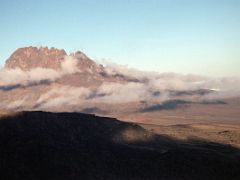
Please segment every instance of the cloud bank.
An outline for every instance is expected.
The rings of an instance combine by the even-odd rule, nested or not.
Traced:
[[[168,83],[161,79],[161,81],[152,81],[148,83],[138,83],[134,82],[126,83],[118,83],[108,82],[104,83],[96,89],[94,90],[87,88],[82,87],[64,86],[59,87],[55,88],[44,94],[39,98],[37,102],[40,109],[63,107],[66,108],[74,106],[80,108],[88,108],[87,104],[91,104],[96,106],[106,104],[111,105],[118,104],[122,104],[134,102],[142,102],[149,103],[153,102],[161,104],[167,101],[176,99],[185,101],[194,102],[202,102],[222,99],[236,97],[240,97],[240,93],[239,90],[234,90],[227,88],[224,90],[216,91],[205,89],[195,89],[199,86],[199,82],[196,86],[194,81],[192,88],[187,81],[186,86],[187,84],[188,89],[184,86],[186,82],[182,82],[176,85],[172,81],[169,85]],[[177,82],[181,80],[178,79]]]
[[[58,70],[43,68],[35,68],[28,71],[24,71],[18,68],[14,69],[10,69],[4,68],[0,69],[0,89],[5,90],[3,89],[8,90],[9,86],[10,88],[12,87],[27,86],[32,84],[36,84],[44,82],[52,82],[61,77],[68,74],[72,74],[80,71],[78,68],[78,60],[71,56],[65,56],[65,57],[61,64],[61,68]]]
[[[67,109],[70,107],[75,107],[75,109],[88,108],[87,104],[102,104],[116,104],[136,102],[156,102],[160,104],[170,100],[178,99],[186,101],[201,101],[212,100],[236,97],[240,97],[240,78],[235,77],[221,78],[214,78],[195,75],[185,75],[173,73],[168,73],[146,72],[133,69],[123,66],[109,63],[104,65],[104,69],[109,76],[121,75],[127,77],[135,78],[139,80],[135,82],[130,81],[120,82],[103,81],[101,85],[93,89],[82,86],[83,87],[78,87],[61,84],[50,88],[47,92],[42,93],[37,99],[31,107],[35,109],[43,109],[60,108]],[[12,88],[20,86],[28,86],[32,84],[52,82],[61,77],[68,74],[72,74],[78,72],[82,72],[78,68],[78,60],[70,56],[66,56],[61,65],[61,69],[58,70],[38,68],[27,71],[23,71],[19,69],[4,69],[0,70],[0,90],[5,90],[2,88]],[[22,99],[16,100],[8,104],[7,108],[18,108],[25,105],[26,98],[22,97]]]

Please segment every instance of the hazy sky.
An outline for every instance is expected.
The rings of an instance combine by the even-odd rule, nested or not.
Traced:
[[[80,49],[93,59],[101,60],[103,58],[116,63],[123,64],[144,70],[153,70],[163,72],[173,72],[201,74],[215,76],[240,76],[240,0],[37,0],[0,0],[0,64],[4,65],[4,62],[16,48],[27,46],[45,46],[63,48],[70,52]]]

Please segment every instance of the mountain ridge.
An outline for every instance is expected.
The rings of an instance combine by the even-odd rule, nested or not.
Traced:
[[[86,114],[76,113],[54,113],[37,111],[33,112],[22,112],[12,115],[1,117],[0,122],[0,178],[10,180],[27,179],[51,180],[55,179],[62,180],[68,179],[72,180],[77,179],[100,179],[111,180],[116,179],[120,180],[125,179],[151,180],[159,179],[168,180],[215,179],[224,179],[232,180],[240,177],[239,168],[239,149],[223,144],[215,143],[197,139],[182,141],[176,140],[163,135],[156,135],[135,123],[123,122],[113,118],[101,117]]]
[[[100,66],[98,67],[96,63],[87,56],[87,55],[80,51],[77,51],[73,53],[67,54],[65,50],[52,47],[53,48],[43,47],[38,47],[28,46],[30,47],[25,47],[19,48],[13,52],[10,56],[6,61],[4,67],[10,69],[20,68],[21,70],[28,71],[35,68],[44,68],[58,70],[61,68],[61,63],[67,55],[68,56],[77,59],[79,62],[79,67],[82,69],[87,68],[91,68],[89,69],[93,70],[97,68],[103,68]]]

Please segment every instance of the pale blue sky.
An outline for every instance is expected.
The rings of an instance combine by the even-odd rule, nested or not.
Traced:
[[[32,0],[0,0],[0,64],[4,65],[4,62],[16,48],[27,46],[45,46],[63,48],[70,52],[80,49],[93,59],[99,60],[103,58],[116,63],[123,64],[144,70],[153,70],[163,72],[169,72],[190,73],[217,76],[240,76],[240,0],[124,0],[40,0],[36,1]]]

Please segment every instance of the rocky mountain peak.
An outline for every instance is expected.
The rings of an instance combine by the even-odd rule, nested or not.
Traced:
[[[73,56],[78,59],[89,59],[87,56],[87,55],[80,51],[76,51],[76,52],[69,54],[72,56]]]
[[[34,68],[44,68],[53,69],[57,70],[61,68],[61,63],[64,59],[65,56],[67,56],[67,53],[62,49],[43,47],[35,47],[29,46],[31,47],[25,47],[17,49],[7,60],[5,64],[5,68],[13,69],[18,68],[23,69],[21,70],[27,71]],[[99,65],[89,58],[87,55],[80,51],[75,52],[68,55],[78,60],[78,64],[79,68],[82,72],[86,71],[95,73],[99,73],[103,71],[103,66]]]
[[[26,47],[17,49],[7,60],[5,64],[6,69],[7,68],[11,68],[12,69],[19,68],[23,70],[30,70],[30,69],[39,67],[42,68],[46,68],[59,69],[61,66],[61,62],[67,54],[66,53],[63,49],[50,48],[46,47],[35,47],[29,46],[31,47]]]

